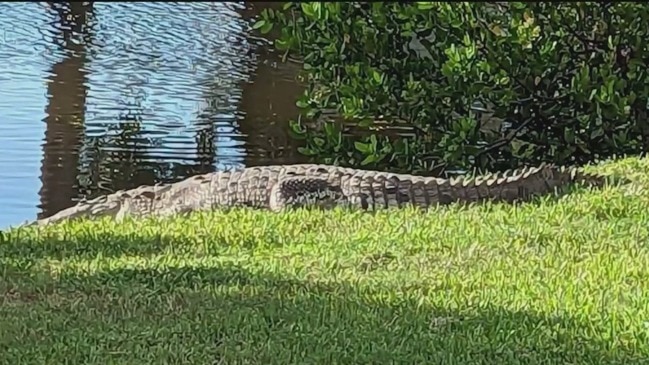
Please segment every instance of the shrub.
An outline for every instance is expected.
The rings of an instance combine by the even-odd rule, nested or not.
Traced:
[[[276,48],[299,56],[304,62],[303,73],[308,86],[297,105],[304,110],[300,119],[291,122],[295,137],[306,141],[301,152],[320,162],[357,163],[370,167],[419,170],[487,168],[499,169],[544,161],[577,164],[621,154],[636,154],[646,150],[648,145],[647,106],[649,86],[647,38],[649,30],[649,4],[628,2],[605,3],[587,2],[542,3],[538,2],[510,2],[498,3],[474,2],[452,3],[439,2],[311,3],[288,2],[281,11],[265,10],[254,28],[266,33],[278,24],[282,32],[275,41]],[[414,132],[408,137],[390,135],[389,130],[374,122],[381,117],[392,127],[405,123]],[[328,110],[335,110],[342,120],[321,121]]]

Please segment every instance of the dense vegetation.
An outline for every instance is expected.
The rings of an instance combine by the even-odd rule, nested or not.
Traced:
[[[279,214],[241,210],[203,214],[167,220],[72,222],[39,230],[23,228],[0,234],[0,364],[142,364],[146,363],[237,364],[365,364],[369,363],[434,364],[641,364],[649,357],[649,251],[645,248],[649,238],[649,193],[620,186],[599,192],[579,190],[563,199],[544,199],[532,204],[437,208],[425,214],[412,210],[376,213],[297,211]],[[649,179],[649,160],[626,159],[596,169],[628,177],[646,187]]]
[[[628,2],[466,2],[462,3],[422,2],[411,3],[379,2],[289,3],[280,11],[266,10],[254,27],[266,33],[276,27],[279,35],[275,42],[277,48],[302,59],[307,90],[297,104],[304,109],[302,118],[293,124],[296,136],[305,140],[303,152],[318,161],[415,171],[437,171],[441,169],[506,168],[543,161],[578,164],[622,154],[637,154],[649,148],[649,127],[647,116],[649,89],[649,51],[646,40],[649,35],[649,4]],[[396,136],[385,126],[405,125],[414,131],[407,137]],[[346,122],[311,123],[330,115],[334,109]],[[376,124],[375,119],[384,119],[388,123]],[[477,113],[477,105],[487,113]]]

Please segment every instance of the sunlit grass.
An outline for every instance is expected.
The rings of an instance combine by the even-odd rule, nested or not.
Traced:
[[[594,168],[599,171],[629,177],[634,184],[602,190],[581,190],[560,199],[548,198],[524,205],[489,205],[441,208],[425,213],[409,210],[372,213],[337,211],[297,211],[278,214],[245,210],[196,214],[187,218],[132,220],[117,224],[108,220],[66,223],[44,229],[23,228],[0,234],[0,364],[30,364],[185,363],[198,364],[362,364],[366,363],[441,364],[640,364],[649,361],[649,197],[649,159],[626,159]]]

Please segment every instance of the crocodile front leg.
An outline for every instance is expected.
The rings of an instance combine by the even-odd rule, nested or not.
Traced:
[[[285,176],[277,181],[271,189],[269,200],[269,206],[270,210],[277,212],[285,209],[303,207],[310,208],[331,209],[337,206],[346,206],[355,205],[354,197],[348,196],[344,194],[340,186],[330,181],[325,177],[303,176]]]

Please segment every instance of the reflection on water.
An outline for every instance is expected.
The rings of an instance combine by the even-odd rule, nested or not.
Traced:
[[[298,66],[276,62],[277,56],[269,53],[263,42],[250,35],[248,18],[260,10],[235,3],[0,3],[0,75],[0,207],[0,228],[27,220],[50,215],[84,197],[91,197],[115,190],[163,181],[176,181],[186,176],[231,166],[300,162],[286,131],[286,120],[296,116],[295,99],[303,89],[294,81]]]

